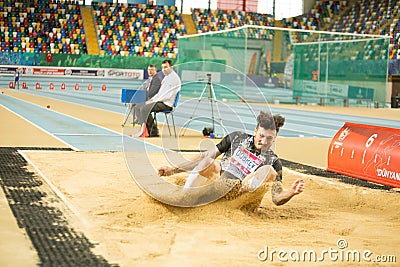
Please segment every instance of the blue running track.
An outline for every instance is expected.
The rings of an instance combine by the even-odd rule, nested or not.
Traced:
[[[54,111],[2,94],[0,98],[1,105],[29,121],[38,127],[52,135],[76,150],[87,151],[123,151],[122,134]],[[285,125],[280,132],[280,137],[308,138],[312,137],[323,138],[332,138],[345,122],[361,123],[394,128],[400,128],[400,121],[396,120],[383,119],[321,112],[317,112],[274,107],[270,111],[283,115],[286,119]],[[24,93],[42,96],[122,114],[127,114],[127,106],[121,102],[121,90],[110,90],[105,92],[75,91],[23,90]],[[214,105],[214,116],[216,121],[220,118],[227,133],[236,130],[254,131],[255,126],[255,117],[259,111],[270,107],[266,105],[219,102]],[[209,100],[189,99],[182,98],[174,114],[176,126],[184,126],[193,130],[201,131],[211,120],[210,104]],[[124,138],[124,141],[132,142],[133,147],[140,149],[143,145],[143,140],[129,139]],[[203,117],[202,119],[194,120],[187,124],[191,113],[195,117]],[[146,145],[146,149],[161,151],[159,147]],[[158,116],[159,122],[164,122],[164,116]],[[215,109],[218,104],[219,115]]]

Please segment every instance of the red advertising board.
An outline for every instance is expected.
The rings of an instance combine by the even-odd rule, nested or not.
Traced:
[[[43,68],[37,67],[39,68],[33,68],[33,75],[37,75],[52,76],[64,76],[64,69],[50,68]]]
[[[361,179],[389,186],[400,188],[400,129],[360,124],[346,122],[344,126],[336,133],[331,142],[328,153],[328,166],[327,170],[338,173]]]

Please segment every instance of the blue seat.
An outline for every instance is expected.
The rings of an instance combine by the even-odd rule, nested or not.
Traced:
[[[157,113],[164,113],[169,132],[170,136],[171,134],[172,136],[169,123],[168,118],[169,113],[171,116],[174,129],[174,133],[175,137],[177,137],[176,130],[173,113],[179,101],[180,93],[180,91],[179,90],[175,97],[175,100],[173,106],[171,110],[164,110],[155,112],[154,110],[153,115],[155,122],[156,127],[157,125],[157,116],[156,118]]]

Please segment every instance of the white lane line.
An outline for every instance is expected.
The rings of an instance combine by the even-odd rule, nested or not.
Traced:
[[[66,117],[85,123],[99,128],[111,133],[118,137],[118,136],[122,138],[121,142],[123,145],[123,140],[124,134],[111,129],[83,120],[64,113],[59,112],[54,110],[51,110],[51,111]],[[19,114],[11,110],[5,106],[0,104],[3,107],[19,117],[33,125],[39,129],[45,132],[51,136],[55,138],[70,148],[76,151],[81,151],[81,150],[59,138],[54,134],[48,131],[34,123],[25,118]],[[12,96],[8,96],[22,102],[36,106],[41,108],[44,109],[43,107],[37,104],[17,98]],[[151,143],[144,140],[141,141],[146,143],[162,150],[165,149],[161,146],[157,145]]]
[[[118,134],[98,134],[82,133],[54,133],[54,135],[61,136],[104,136],[119,137],[122,135]]]
[[[14,114],[20,118],[24,120],[37,128],[51,136],[67,146],[67,147],[71,148],[71,149],[76,151],[80,151],[81,150],[77,148],[68,143],[54,135],[54,134],[48,131],[36,124],[29,120],[25,118],[19,114],[11,110],[5,106],[4,105],[0,105],[4,108],[10,112]]]

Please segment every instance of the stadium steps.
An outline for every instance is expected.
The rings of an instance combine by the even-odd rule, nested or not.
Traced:
[[[380,28],[375,31],[374,34],[376,34],[380,35],[383,30],[385,29],[389,29],[390,25],[394,22],[393,21],[397,19],[397,20],[400,19],[400,13],[397,14],[397,15],[389,20]]]
[[[274,40],[273,53],[273,57],[272,61],[274,62],[278,62],[282,61],[281,54],[282,56],[282,46],[279,44],[282,44],[283,35],[283,31],[276,31],[274,35]],[[282,27],[282,23],[281,21],[277,21],[276,23],[276,27]]]
[[[186,31],[188,35],[192,34],[196,34],[197,32],[196,27],[194,23],[191,15],[189,14],[182,14],[182,18],[186,29]]]
[[[347,7],[340,11],[339,15],[332,16],[330,22],[325,24],[320,30],[323,31],[332,31],[331,27],[336,21],[337,20],[345,15],[348,10],[352,7],[352,4],[349,4]],[[317,41],[317,39],[318,35],[314,34],[312,35],[311,35],[307,38],[307,42],[313,42]]]
[[[354,4],[350,3],[349,4],[346,8],[342,9],[338,15],[334,15],[333,18],[332,16],[330,22],[325,24],[320,30],[323,31],[331,31],[331,27],[336,21],[344,16],[345,16],[346,12],[354,6],[352,5]]]
[[[83,7],[82,6],[81,11],[84,27],[86,34],[86,39],[88,54],[91,55],[99,55],[100,52],[99,49],[97,37],[93,15],[91,7]]]
[[[331,27],[332,27],[337,20],[344,16],[345,16],[346,12],[353,7],[353,4],[351,2],[347,7],[342,10],[341,10],[339,14],[332,17],[331,18],[330,22],[325,24],[320,30],[323,31],[332,31]],[[317,41],[317,36],[319,35],[312,34],[314,35],[310,35],[307,39],[307,42],[312,42]]]

